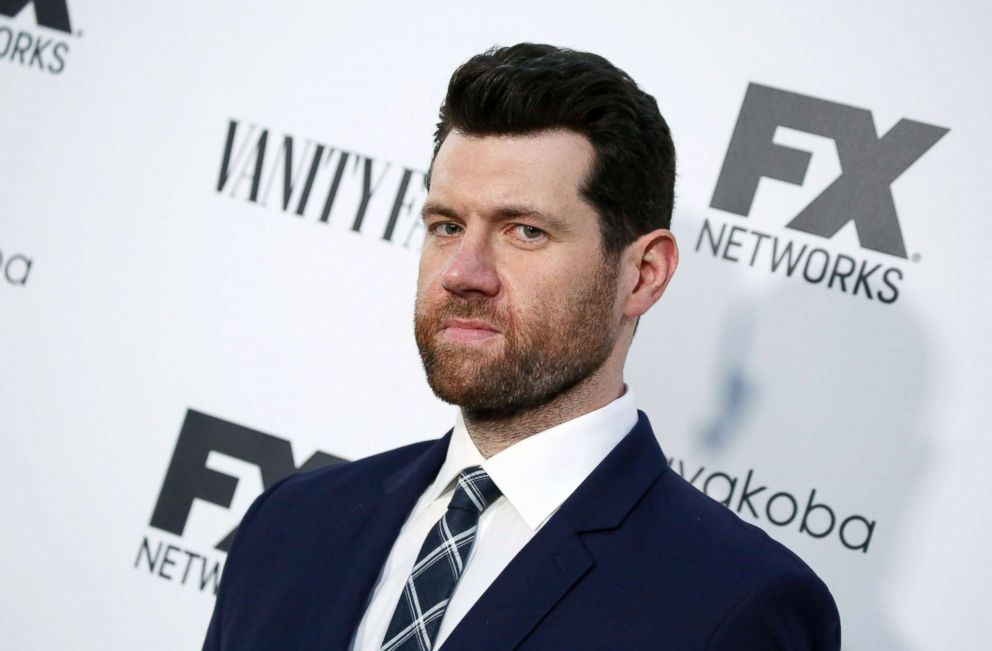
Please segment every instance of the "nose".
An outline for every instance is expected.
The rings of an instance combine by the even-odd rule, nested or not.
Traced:
[[[465,299],[492,297],[499,293],[500,281],[491,257],[491,252],[484,238],[471,236],[467,234],[462,238],[452,256],[447,262],[441,274],[441,284],[444,289]]]

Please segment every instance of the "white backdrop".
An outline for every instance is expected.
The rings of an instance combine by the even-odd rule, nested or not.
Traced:
[[[449,75],[460,62],[494,44],[546,42],[600,53],[628,72],[657,99],[673,130],[679,158],[675,230],[683,261],[664,300],[641,322],[626,374],[676,470],[796,551],[827,581],[841,608],[846,650],[982,649],[992,576],[987,560],[992,492],[984,475],[990,451],[984,414],[990,358],[987,153],[992,143],[987,3],[610,2],[504,2],[466,9],[456,4],[288,2],[134,3],[67,0],[69,26],[58,18],[60,0],[37,0],[12,17],[0,16],[0,434],[0,513],[0,627],[6,649],[194,649],[202,642],[224,553],[217,547],[258,492],[294,459],[299,467],[318,450],[347,460],[444,433],[454,410],[434,399],[424,381],[412,335],[412,304],[420,235],[416,220],[437,112]],[[808,170],[792,156],[777,181],[754,150],[729,160],[725,171],[763,175],[748,211],[722,209],[714,194],[749,85],[772,89],[773,107],[805,106],[807,123],[780,120],[761,144],[809,152]],[[796,230],[789,223],[844,173],[863,184],[841,193],[852,218],[831,237]],[[889,188],[907,257],[863,246],[874,231],[895,232],[878,218],[894,165],[905,169]],[[890,129],[905,117],[937,139],[926,148]],[[830,133],[828,102],[848,131]],[[291,137],[290,188],[283,181]],[[741,134],[758,133],[744,117]]]

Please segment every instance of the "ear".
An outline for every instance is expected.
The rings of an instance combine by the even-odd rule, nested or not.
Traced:
[[[667,229],[658,229],[642,236],[628,246],[624,254],[625,266],[636,273],[636,283],[624,300],[623,311],[624,316],[636,318],[644,314],[663,294],[678,264],[678,249],[673,234]]]

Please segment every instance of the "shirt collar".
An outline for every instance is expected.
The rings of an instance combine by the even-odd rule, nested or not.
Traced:
[[[479,452],[467,431],[462,415],[458,413],[445,460],[431,488],[431,501],[451,488],[459,473],[467,467],[479,465],[487,472],[507,500],[531,529],[535,531],[549,518],[615,446],[637,423],[636,401],[632,390],[625,386],[625,394],[603,407],[523,439],[487,459]]]

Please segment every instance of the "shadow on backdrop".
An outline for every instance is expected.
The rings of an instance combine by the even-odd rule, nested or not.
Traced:
[[[928,380],[932,371],[931,349],[923,324],[901,303],[887,305],[789,279],[788,285],[763,298],[728,299],[731,306],[723,322],[718,347],[717,375],[712,381],[713,410],[701,419],[689,453],[716,465],[754,460],[771,466],[761,468],[766,480],[799,489],[816,488],[820,497],[877,521],[868,552],[852,551],[835,542],[789,531],[790,538],[779,536],[805,558],[815,554],[813,566],[827,581],[841,605],[845,650],[900,651],[910,648],[889,622],[884,601],[905,535],[911,535],[912,505],[925,486],[925,464],[928,446],[927,423]],[[774,535],[776,526],[761,522]]]

